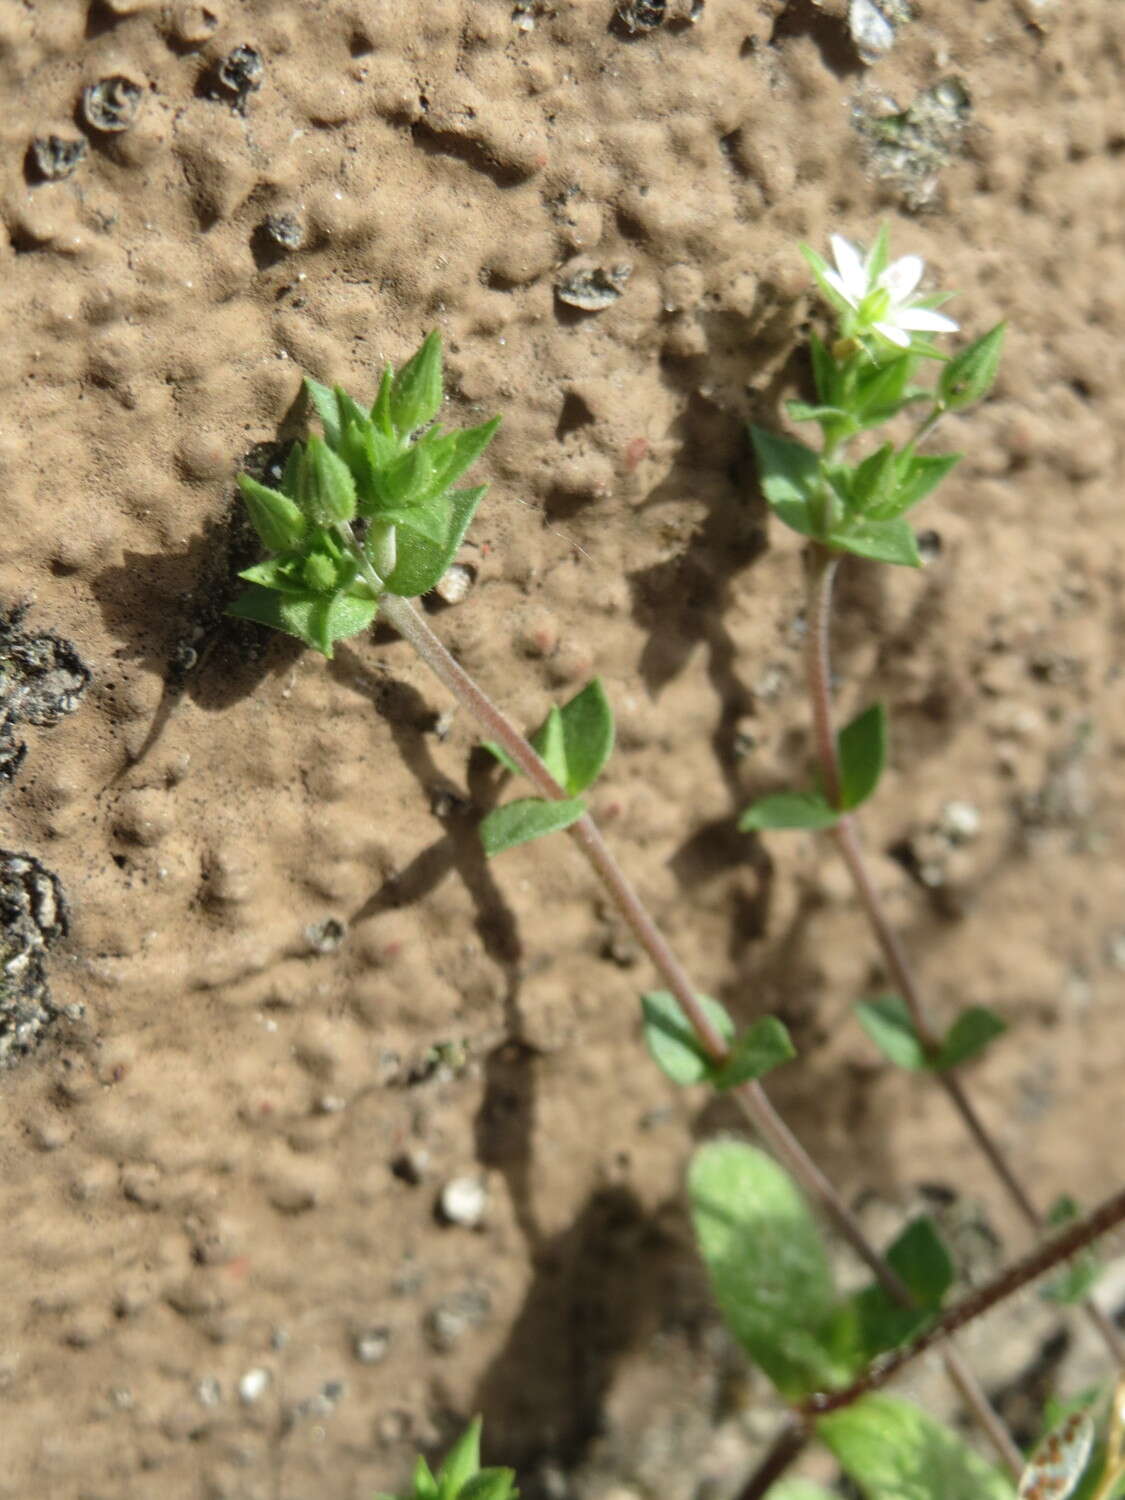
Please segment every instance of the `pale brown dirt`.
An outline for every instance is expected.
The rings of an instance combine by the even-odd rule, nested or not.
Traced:
[[[28,729],[28,760],[4,793],[3,846],[34,855],[61,878],[72,920],[50,970],[60,1018],[38,1051],[0,1077],[2,1496],[356,1498],[403,1482],[410,1456],[483,1410],[493,1458],[519,1462],[529,1491],[691,1496],[702,1476],[729,1492],[764,1421],[759,1388],[735,1383],[688,1248],[679,1187],[693,1136],[735,1120],[665,1082],[640,1050],[637,994],[653,982],[564,839],[484,863],[474,827],[497,790],[471,725],[393,637],[344,646],[334,663],[215,619],[229,593],[234,471],[252,446],[300,430],[302,371],[365,393],[434,326],[448,344],[449,421],[505,417],[482,474],[493,485],[464,553],[476,586],[433,622],[467,667],[525,724],[599,672],[618,712],[620,746],[594,802],[615,847],[700,985],[744,1016],[781,1013],[802,1050],[772,1090],[796,1130],[850,1195],[932,1182],[983,1195],[1009,1249],[1023,1241],[937,1094],[882,1065],[847,1013],[881,978],[843,877],[822,842],[733,831],[745,802],[802,775],[809,747],[800,680],[800,541],[767,520],[746,462],[745,419],[772,423],[803,381],[802,335],[815,311],[795,244],[891,223],[896,249],[921,253],[969,334],[1010,319],[1009,355],[991,402],[942,436],[971,455],[919,517],[942,544],[924,574],[848,565],[841,589],[837,662],[847,709],[885,697],[895,729],[893,768],[866,824],[880,882],[943,1017],[969,999],[997,1006],[1013,1028],[972,1075],[973,1090],[1039,1198],[1100,1196],[1119,1177],[1125,984],[1121,462],[1125,399],[1121,82],[1125,11],[1118,1],[922,0],[888,59],[861,67],[835,1],[708,0],[698,23],[624,37],[606,0],[539,4],[524,30],[506,0],[412,4],[206,0],[217,27],[196,46],[192,5],[0,3],[3,552],[0,605],[33,600],[26,627],[69,639],[94,676],[82,706],[54,727]],[[915,215],[872,173],[850,119],[856,100],[911,99],[951,75],[972,99],[967,133]],[[117,72],[145,86],[135,126],[95,140],[71,179],[31,185],[23,164],[32,135],[76,135],[82,86]],[[559,306],[553,282],[570,261],[633,270],[619,303],[589,316]],[[479,1231],[437,1224],[434,1200],[451,1176],[485,1173],[489,1205]],[[239,112],[207,86],[217,62],[244,42],[263,54],[263,83]],[[926,834],[952,799],[979,809],[981,836],[953,852]],[[887,852],[909,841],[949,861],[935,900]],[[260,224],[287,210],[306,227],[303,248],[271,254]],[[328,918],[347,926],[339,951],[318,954],[306,934]],[[388,1329],[382,1362],[357,1360],[355,1335]],[[237,1383],[255,1368],[270,1375],[259,1400],[240,1401]]]

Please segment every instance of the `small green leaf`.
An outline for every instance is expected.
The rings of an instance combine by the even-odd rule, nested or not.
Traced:
[[[820,478],[820,459],[814,451],[803,444],[782,437],[767,430],[752,426],[750,430],[757,461],[759,478],[762,490],[772,510],[783,522],[804,535],[814,535],[815,511],[810,509],[810,501],[819,490]]]
[[[238,576],[245,581],[282,592],[305,595],[309,590],[303,576],[304,557],[298,553],[270,558],[241,571]]]
[[[739,831],[767,831],[785,829],[819,830],[832,827],[839,821],[840,812],[832,807],[821,793],[781,792],[760,799],[743,812],[738,821]]]
[[[339,438],[342,442],[344,432],[350,426],[356,427],[362,435],[373,425],[368,412],[355,401],[343,388],[337,386],[333,388],[339,413],[341,433]],[[338,443],[332,446],[340,447]]]
[[[910,379],[919,361],[912,352],[877,364],[864,365],[859,369],[854,398],[854,410],[860,426],[866,428],[881,425],[895,415],[905,406],[922,398],[931,399],[931,393],[923,388],[910,385]]]
[[[1087,1412],[1077,1411],[1068,1415],[1036,1449],[1020,1481],[1016,1500],[1066,1500],[1075,1493],[1081,1481],[1093,1448],[1095,1432],[1094,1424]]]
[[[913,530],[902,518],[880,520],[858,518],[832,533],[828,543],[835,549],[879,561],[915,567],[922,566]]]
[[[821,1417],[816,1424],[817,1432],[868,1500],[1014,1500],[1011,1482],[979,1457],[959,1435],[901,1399],[874,1393],[837,1412]]]
[[[730,1330],[788,1400],[797,1400],[815,1390],[831,1389],[848,1378],[849,1367],[842,1365],[832,1346],[837,1303],[828,1259],[817,1225],[789,1175],[764,1152],[735,1140],[709,1142],[696,1152],[689,1171],[688,1185],[698,1246],[710,1275],[719,1306]]]
[[[779,1065],[794,1058],[797,1054],[787,1029],[781,1021],[772,1016],[764,1016],[754,1023],[734,1041],[728,1060],[721,1068],[711,1070],[713,1085],[720,1090],[726,1090],[761,1077]]]
[[[578,795],[592,785],[603,769],[612,751],[614,742],[614,722],[612,710],[601,679],[596,677],[562,707],[560,714],[565,746],[566,775],[563,784],[570,795]]]
[[[323,426],[325,439],[333,449],[338,448],[343,428],[336,391],[325,386],[306,376],[304,382],[306,390],[319,417]]]
[[[838,1500],[838,1495],[825,1489],[820,1485],[799,1477],[790,1477],[782,1480],[769,1489],[765,1500]]]
[[[431,491],[434,471],[429,451],[424,444],[419,443],[408,447],[387,464],[377,469],[373,475],[373,487],[378,501],[377,510],[402,509],[421,505]]]
[[[645,1042],[655,1063],[675,1083],[685,1087],[700,1083],[711,1076],[714,1066],[674,995],[667,991],[654,991],[641,996]],[[730,1042],[735,1034],[734,1024],[724,1007],[711,997],[700,995],[696,997],[708,1019],[725,1041]]]
[[[482,1424],[481,1418],[477,1417],[450,1449],[438,1472],[437,1478],[440,1500],[456,1500],[463,1486],[480,1468],[480,1440]]]
[[[921,1070],[927,1066],[926,1052],[917,1034],[907,1006],[899,995],[885,994],[859,1003],[855,1008],[860,1023],[867,1034],[883,1054],[896,1065],[911,1070]]]
[[[394,369],[388,365],[383,371],[378,392],[370,412],[371,419],[377,429],[385,438],[396,439],[391,412],[391,399],[394,383]]]
[[[412,1490],[413,1500],[437,1500],[439,1492],[437,1481],[431,1471],[424,1457],[418,1456],[416,1463],[412,1481]]]
[[[532,737],[531,743],[553,779],[567,790],[573,793],[578,789],[568,787],[567,756],[561,711],[557,706],[552,705],[544,722]]]
[[[332,596],[309,593],[303,596],[279,593],[253,584],[229,606],[226,613],[280,630],[299,639],[329,658],[333,656],[333,642],[356,634],[370,626],[377,612],[377,601],[342,593]]]
[[[434,587],[452,563],[487,487],[483,486],[472,489],[453,491],[449,497],[448,520],[444,540],[436,543],[416,530],[410,520],[400,522],[397,529],[397,559],[395,569],[386,581],[389,592],[404,597],[414,597],[426,593]]]
[[[481,747],[487,751],[512,775],[522,775],[521,770],[515,761],[504,748],[494,741],[484,741]]]
[[[825,405],[811,405],[799,400],[788,400],[786,404],[786,413],[793,422],[812,421],[828,424],[849,421],[849,413],[842,408]]]
[[[584,802],[576,798],[555,801],[538,798],[528,798],[504,805],[487,814],[479,827],[485,854],[491,858],[510,848],[548,834],[564,830],[579,819],[586,810]]]
[[[869,798],[876,789],[885,764],[887,752],[887,716],[883,703],[875,703],[861,713],[839,732],[837,739],[840,779],[841,806],[846,812],[856,808]]]
[[[887,1250],[885,1260],[903,1281],[915,1299],[915,1306],[904,1306],[876,1281],[853,1296],[859,1365],[865,1365],[881,1353],[897,1347],[920,1332],[936,1317],[954,1278],[952,1259],[929,1216],[920,1216],[910,1223]]]
[[[856,466],[851,475],[850,494],[853,512],[868,517],[877,517],[894,497],[897,473],[895,449],[891,443],[885,443]]]
[[[986,1007],[974,1005],[963,1010],[950,1026],[933,1063],[934,1069],[941,1071],[958,1066],[978,1055],[998,1036],[1007,1029],[1006,1023],[993,1011]]]
[[[253,526],[265,546],[272,552],[284,552],[296,549],[300,544],[307,530],[307,522],[300,508],[291,498],[260,483],[247,474],[241,473],[237,476],[237,483]]]
[[[312,435],[305,446],[305,460],[302,470],[300,503],[303,510],[316,524],[324,526],[352,520],[356,513],[356,495],[354,478],[346,462],[321,438]]]
[[[508,1468],[487,1468],[480,1471],[468,1480],[460,1492],[459,1500],[513,1500],[519,1494],[515,1487],[515,1471]]]
[[[938,384],[938,394],[943,405],[950,411],[961,410],[981,400],[990,391],[998,372],[1006,328],[1006,324],[1002,322],[943,365]]]
[[[903,454],[898,455],[893,485],[884,501],[867,512],[872,519],[892,519],[903,514],[932,492],[964,456],[957,453],[934,455]]]
[[[402,368],[394,379],[389,398],[389,413],[396,431],[401,438],[433,420],[441,406],[443,394],[442,369],[442,345],[439,332],[435,331],[429,334],[418,351]]]
[[[814,381],[819,399],[826,407],[835,407],[841,396],[841,381],[839,367],[831,354],[816,333],[812,332],[809,339],[809,349],[813,372]]]

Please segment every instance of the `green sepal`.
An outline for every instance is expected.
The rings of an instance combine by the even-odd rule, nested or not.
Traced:
[[[567,828],[584,815],[587,805],[580,799],[552,800],[540,798],[526,798],[494,809],[481,820],[480,833],[485,854],[491,858],[512,847]]]
[[[415,528],[414,517],[403,518],[397,525],[397,557],[395,569],[385,581],[389,592],[404,597],[415,597],[426,593],[434,587],[452,563],[487,487],[453,491],[447,498],[448,514],[443,538],[437,542]]]
[[[885,1252],[884,1258],[912,1294],[914,1306],[904,1306],[877,1281],[853,1295],[851,1302],[855,1317],[856,1355],[857,1369],[867,1365],[881,1353],[896,1348],[920,1332],[934,1320],[954,1279],[953,1262],[931,1219],[923,1215],[911,1221]]]
[[[829,270],[827,262],[807,244],[801,243],[799,249],[810,268],[814,279],[823,297],[843,321],[854,316],[854,309],[845,297],[828,281],[825,273]]]
[[[790,829],[815,831],[834,827],[842,813],[832,807],[820,792],[781,792],[759,799],[741,814],[737,825],[739,830],[757,832]]]
[[[641,998],[645,1043],[654,1062],[671,1081],[682,1086],[691,1086],[713,1078],[716,1066],[703,1046],[675,996],[670,991],[647,992]],[[732,1043],[735,1033],[734,1022],[721,1003],[706,995],[697,995],[698,1003],[709,1021],[725,1042]]]
[[[225,613],[276,629],[295,637],[331,660],[334,641],[354,635],[367,628],[374,621],[378,607],[377,601],[343,593],[333,595],[281,593],[273,589],[252,585],[229,606]]]
[[[887,753],[887,715],[883,703],[875,703],[855,717],[836,737],[840,779],[840,806],[842,811],[851,811],[868,799],[876,789],[885,765]]]
[[[394,378],[389,397],[389,415],[395,431],[400,437],[404,437],[433,420],[441,406],[443,394],[442,363],[442,344],[440,334],[435,330],[428,335],[415,355],[411,357]]]
[[[307,521],[302,511],[292,498],[260,483],[245,473],[239,473],[236,480],[252,525],[266,548],[273,552],[286,552],[299,547],[307,531]]]
[[[696,1152],[689,1171],[688,1186],[697,1241],[727,1327],[788,1401],[797,1401],[814,1391],[831,1390],[848,1380],[852,1368],[838,1353],[838,1306],[827,1253],[817,1224],[789,1175],[764,1152],[733,1139],[710,1142]]]
[[[888,993],[858,1003],[855,1008],[861,1026],[880,1051],[895,1065],[914,1071],[925,1069],[928,1061],[925,1047],[918,1035],[906,1003],[898,994]]]
[[[310,377],[306,376],[304,382],[307,393],[321,421],[325,441],[335,450],[339,445],[343,427],[337,395],[339,388],[333,389],[321,384]]]
[[[979,401],[989,393],[998,372],[1007,323],[1001,322],[945,364],[938,379],[938,395],[943,406],[950,411],[961,410]]]
[[[755,1022],[732,1043],[729,1059],[720,1067],[712,1070],[711,1082],[716,1089],[723,1091],[760,1078],[778,1066],[796,1057],[797,1053],[787,1028],[777,1017],[766,1015]]]
[[[997,1037],[1007,1030],[1007,1024],[991,1009],[976,1004],[963,1010],[951,1024],[931,1065],[938,1072],[959,1066],[977,1056]]]
[[[842,1410],[817,1419],[816,1430],[849,1477],[857,1484],[866,1500],[1015,1500],[1011,1482],[977,1455],[958,1434],[903,1400],[881,1394],[868,1394]]]
[[[921,560],[914,533],[908,523],[900,518],[873,520],[860,517],[848,521],[846,525],[834,531],[827,540],[831,548],[874,560],[920,568]]]
[[[299,503],[306,514],[314,523],[323,526],[352,521],[356,513],[356,493],[354,477],[348,465],[325,440],[314,435],[307,440],[300,472],[300,490]]]

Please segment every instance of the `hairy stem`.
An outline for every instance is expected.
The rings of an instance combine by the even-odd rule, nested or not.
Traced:
[[[935,1323],[909,1343],[881,1357],[851,1385],[841,1391],[815,1395],[801,1404],[800,1410],[808,1416],[820,1415],[847,1406],[864,1394],[882,1386],[915,1358],[973,1321],[1039,1277],[1052,1270],[1125,1221],[1125,1189],[1121,1189],[1076,1223],[997,1274],[992,1280],[966,1295],[938,1318]]]
[[[526,739],[461,666],[406,599],[388,594],[381,600],[381,616],[397,630],[460,703],[475,717],[489,738],[497,741],[543,797],[560,801],[567,796]],[[594,820],[587,813],[567,830],[592,867],[668,989],[673,993],[708,1055],[717,1063],[725,1062],[730,1050],[701,1007],[690,979],[605,842]],[[793,1177],[820,1207],[843,1239],[853,1248],[892,1297],[907,1306],[914,1300],[904,1282],[872,1246],[851,1210],[775,1109],[762,1086],[754,1080],[731,1090],[749,1120]],[[973,1377],[952,1348],[946,1351],[947,1367],[1007,1465],[1012,1465],[1012,1446]]]
[[[828,799],[839,807],[840,767],[833,724],[829,645],[832,590],[838,558],[814,542],[808,576],[807,675],[817,754]],[[830,832],[851,877],[863,912],[884,956],[889,977],[905,1003],[924,1051],[932,1058],[940,1048],[940,1037],[929,1018],[914,970],[899,939],[888,919],[865,860],[853,815],[844,815]],[[945,1068],[934,1075],[1028,1227],[1038,1234],[1046,1227],[1045,1220],[1021,1182],[1000,1143],[982,1120],[956,1072]],[[1125,1365],[1125,1343],[1117,1329],[1092,1298],[1087,1298],[1082,1307],[1119,1366]]]

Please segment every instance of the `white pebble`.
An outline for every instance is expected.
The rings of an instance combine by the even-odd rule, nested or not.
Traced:
[[[969,842],[977,836],[981,827],[981,816],[979,810],[972,804],[962,801],[951,801],[943,807],[941,817],[941,831],[954,843]]]
[[[269,1371],[261,1367],[255,1367],[247,1372],[241,1377],[238,1387],[240,1399],[245,1404],[249,1405],[258,1401],[267,1389],[270,1381]]]
[[[466,1176],[453,1179],[445,1185],[441,1192],[440,1207],[442,1216],[447,1222],[469,1228],[477,1227],[483,1219],[487,1201],[486,1187],[478,1177]]]

